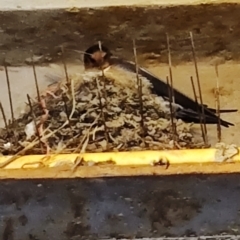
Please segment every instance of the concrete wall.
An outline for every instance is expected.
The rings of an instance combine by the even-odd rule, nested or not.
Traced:
[[[0,15],[1,30],[0,35],[0,64],[5,60],[10,65],[22,65],[32,53],[43,56],[42,62],[53,62],[61,59],[60,52],[62,45],[66,51],[65,57],[74,60],[81,57],[69,49],[85,50],[88,46],[100,40],[120,56],[132,57],[132,39],[136,38],[139,56],[142,54],[143,61],[151,57],[149,53],[160,54],[159,62],[166,62],[167,57],[166,50],[166,33],[170,34],[171,45],[173,53],[172,57],[177,61],[190,61],[191,49],[189,38],[189,31],[193,31],[197,53],[199,57],[206,57],[216,55],[220,55],[227,59],[238,59],[240,50],[240,28],[238,20],[240,9],[240,5],[233,3],[219,3],[222,1],[211,1],[215,4],[189,5],[189,1],[182,1],[180,6],[175,4],[179,1],[170,1],[176,5],[167,5],[168,1],[154,1],[141,1],[141,4],[136,5],[137,0],[129,2],[135,6],[119,6],[111,0],[111,7],[94,8],[93,1],[58,1],[57,5],[51,1],[45,4],[46,1],[37,1],[36,6],[32,0],[29,4],[21,0],[18,5],[13,1],[2,1],[2,10],[15,9],[10,11],[2,11]],[[72,6],[77,2],[76,9]],[[150,3],[147,7],[142,5]],[[78,8],[81,4],[82,8]]]

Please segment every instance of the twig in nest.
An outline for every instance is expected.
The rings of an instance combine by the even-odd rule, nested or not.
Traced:
[[[40,100],[40,104],[44,112],[45,113],[41,116],[39,125],[38,126],[37,130],[40,136],[44,135],[43,134],[43,126],[46,121],[47,120],[49,115],[48,114],[49,112],[47,108],[46,107],[46,103],[44,99],[43,98]],[[45,145],[46,146],[46,150],[47,154],[49,153],[50,149],[49,144],[48,146],[47,140],[43,141],[42,139],[42,141]]]
[[[108,150],[108,146],[109,140],[108,131],[106,123],[105,112],[104,114],[102,100],[101,95],[99,81],[97,77],[96,76],[96,81],[98,93],[99,102],[101,114],[102,120],[104,127],[105,138],[107,142],[107,148]]]
[[[73,151],[75,152],[79,150],[81,146],[81,150],[80,152],[81,154],[85,152],[89,141],[90,133],[90,132],[92,128],[97,122],[100,116],[99,114],[97,117],[91,125],[88,130],[86,134],[81,141],[78,147]],[[75,170],[79,165],[82,161],[84,159],[80,156],[79,156],[75,159],[74,163],[74,167],[73,165],[72,171],[74,172]]]
[[[89,134],[90,136],[89,131],[86,138],[86,139],[83,144],[81,149],[80,153],[84,153],[86,150],[87,146],[89,142]]]
[[[216,105],[218,120],[217,129],[218,137],[218,141],[221,142],[221,128],[220,111],[220,99],[219,82],[219,78],[218,65],[215,65],[216,79],[216,89],[215,93]]]
[[[67,104],[66,100],[66,96],[64,93],[62,96],[63,103],[64,101],[64,106],[66,115],[69,122],[69,125],[72,130],[72,128],[71,123],[69,117],[69,113]]]
[[[0,168],[4,168],[5,167],[16,160],[28,150],[33,148],[35,145],[39,143],[38,138],[36,139],[34,139],[34,141],[30,143],[23,149],[13,156],[2,163],[0,163]]]
[[[78,152],[82,146],[87,137],[90,135],[90,132],[93,126],[97,123],[99,118],[100,118],[101,114],[99,114],[95,120],[91,124],[88,129],[88,131],[84,137],[82,139],[78,146],[74,151],[74,153]],[[83,148],[82,148],[80,152],[82,152]]]
[[[205,137],[204,142],[207,146],[208,144],[208,139],[207,132],[206,121],[203,102],[202,95],[202,93],[201,88],[199,75],[197,63],[195,51],[195,47],[194,43],[193,36],[192,32],[190,32],[190,38],[191,42],[192,52],[194,63],[196,75],[198,87],[199,94],[201,106],[203,120],[204,132],[204,139]]]
[[[50,91],[47,90],[45,93],[46,95],[45,96],[49,95],[50,96],[51,96],[55,99],[59,99],[60,97],[61,96],[56,96],[54,92]]]
[[[39,142],[38,138],[35,138],[34,140],[21,150],[13,156],[5,161],[6,162],[0,163],[0,168],[4,168],[5,167],[16,160],[28,150],[32,149],[35,145],[36,146]],[[49,134],[45,134],[45,132],[49,130],[49,127],[47,128],[42,132],[41,141],[45,141],[46,140],[50,137],[52,136],[67,125],[68,124],[68,120],[64,122],[59,128],[55,130],[50,132]],[[47,154],[49,154],[48,152]]]
[[[89,130],[88,133],[86,135],[85,141],[84,141],[81,149],[80,154],[85,152],[86,149],[89,142]],[[82,161],[83,159],[83,158],[79,156],[75,159],[74,164],[72,168],[73,173]]]
[[[172,101],[174,104],[175,100],[175,97],[173,91],[173,82],[172,69],[172,65],[171,54],[170,45],[169,36],[170,35],[166,34],[167,43],[168,55],[168,59],[169,73],[170,79],[171,91]]]
[[[63,153],[63,152],[71,142],[72,140],[77,138],[81,135],[79,134],[76,135],[68,141],[62,149],[57,149],[53,154],[52,152],[50,156],[49,154],[45,156],[41,159],[41,162],[46,161],[52,158],[53,158],[58,155],[62,153]]]
[[[0,168],[4,168],[5,167],[16,160],[17,159],[22,155],[28,150],[32,149],[33,147],[39,143],[39,142],[38,138],[35,138],[34,140],[21,150],[13,156],[5,161],[6,162],[0,163]],[[55,130],[50,132],[49,134],[45,134],[45,132],[49,130],[49,128],[48,126],[45,130],[44,129],[42,133],[41,140],[42,142],[46,140],[50,137],[52,136],[67,125],[69,124],[69,121],[67,119],[59,128]],[[49,154],[48,152],[47,154]]]
[[[33,109],[30,97],[27,93],[28,104],[30,108],[30,113],[31,111],[32,118],[34,122],[36,133],[39,140],[39,144],[40,142],[42,153],[43,151],[41,139],[40,133],[39,133],[37,125],[36,117],[33,111]]]
[[[143,105],[142,86],[143,88],[142,84],[142,80],[143,79],[139,78],[139,69],[137,55],[136,44],[134,38],[133,40],[133,49],[135,61],[136,74],[138,89],[139,98],[140,106],[141,123],[142,133],[142,137],[146,136],[145,135],[144,116],[143,115]],[[145,143],[144,140],[143,143]]]
[[[72,102],[72,109],[68,119],[70,119],[67,121],[72,120],[73,120],[72,117],[76,109],[76,104],[75,93],[74,84],[74,80],[72,77],[70,82],[71,84],[71,88]]]
[[[168,92],[169,96],[170,110],[172,131],[173,138],[174,148],[176,145],[176,137],[177,133],[176,129],[176,125],[174,121],[174,116],[173,105],[172,107],[173,102],[172,89],[171,91],[172,86],[170,86],[169,81],[168,75],[167,77],[166,80],[167,78]]]
[[[205,142],[205,146],[206,145],[205,138],[205,132],[203,127],[202,116],[200,110],[198,106],[198,102],[196,92],[194,83],[192,75],[190,78],[192,86],[194,97],[196,103],[197,111],[199,116],[201,129],[203,141]]]
[[[5,63],[4,66],[6,77],[7,85],[8,89],[9,103],[10,103],[11,117],[12,123],[14,123],[14,116],[13,105],[12,98],[11,89],[9,77],[7,65]]]

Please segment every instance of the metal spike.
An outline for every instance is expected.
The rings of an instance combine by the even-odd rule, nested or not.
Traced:
[[[196,75],[198,87],[199,94],[201,106],[203,121],[204,130],[205,134],[205,142],[207,146],[208,144],[208,139],[207,132],[206,121],[204,107],[203,103],[202,94],[201,88],[199,75],[197,63],[196,57],[195,48],[193,37],[193,35],[191,31],[190,34],[190,38],[191,42],[192,52],[194,63]]]
[[[200,111],[198,107],[198,102],[197,98],[196,91],[192,75],[190,78],[192,86],[193,94],[194,94],[194,98],[196,103],[197,111],[199,116],[201,129],[202,135],[203,140],[205,145],[207,145],[206,140],[205,133],[204,129],[202,116]]]
[[[218,66],[216,63],[215,67],[216,77],[216,90],[215,94],[216,104],[216,111],[217,109],[216,113],[218,117],[217,131],[218,135],[217,133],[218,138],[218,142],[221,142],[221,128],[220,111],[220,99],[219,82],[219,77]]]
[[[139,69],[137,56],[136,43],[134,38],[133,41],[133,49],[135,62],[136,72],[136,76],[137,80],[138,90],[140,105],[141,124],[143,138],[145,135],[145,129],[144,122],[143,109],[142,88],[143,87],[142,84],[142,80],[143,79],[139,78]]]
[[[6,130],[9,132],[8,126],[5,113],[2,103],[0,101],[0,109],[4,122]]]
[[[171,92],[171,96],[174,104],[175,101],[175,98],[173,92],[173,81],[172,70],[172,66],[171,53],[170,46],[169,35],[166,33],[167,42],[168,56],[169,73],[170,78]]]
[[[104,85],[103,88],[104,92],[104,96],[106,103],[106,109],[107,107],[107,97],[106,84],[106,80],[103,67],[102,68],[103,59],[101,59],[102,61],[100,67],[102,74],[103,81]],[[98,43],[100,51],[102,51],[102,45],[101,41],[98,41]]]
[[[13,124],[14,122],[14,118],[15,120],[14,116],[13,105],[12,98],[11,89],[9,77],[7,65],[5,63],[4,66],[6,77],[7,84],[8,90],[9,99],[11,114],[11,118]]]
[[[167,75],[166,79],[168,88],[169,99],[170,109],[171,124],[173,137],[174,147],[176,146],[176,138],[175,138],[177,134],[176,127],[176,125],[174,121],[174,113],[172,104],[173,102],[172,90],[171,89],[172,87],[169,83],[169,79]]]
[[[30,96],[28,95],[30,94],[27,94],[28,104],[30,108],[30,113],[31,111],[32,118],[34,122],[35,127],[37,136],[39,140],[39,142],[41,146],[41,151],[44,152],[41,140],[41,137],[39,133],[37,124],[36,117],[34,113],[32,105]]]
[[[32,65],[34,77],[36,90],[37,92],[38,101],[40,104],[41,97],[40,99],[40,94],[38,82],[36,71],[35,65],[33,59],[33,55],[32,58]]]

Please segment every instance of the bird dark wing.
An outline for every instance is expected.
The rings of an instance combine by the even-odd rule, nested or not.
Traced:
[[[183,109],[179,109],[176,114],[176,117],[181,119],[187,122],[199,123],[200,121],[198,112],[202,112],[202,106],[193,100],[177,90],[173,89],[174,98],[176,103],[183,107]],[[139,67],[139,74],[144,77],[150,81],[153,87],[153,92],[159,96],[166,98],[168,98],[169,94],[168,85],[166,83],[143,68]],[[136,72],[135,63],[124,60],[116,57],[111,57],[111,64],[116,64],[127,70],[132,72]],[[219,120],[215,114],[217,110],[210,108],[208,108],[207,105],[203,105],[206,123],[211,124],[217,124]],[[221,125],[226,127],[234,125],[221,119],[220,118]],[[219,112],[235,112],[238,110],[232,109],[230,110],[222,110]]]
[[[181,119],[186,122],[200,123],[199,115],[198,112],[194,111],[190,109],[178,109],[180,110],[176,111],[175,116],[177,119]],[[216,116],[212,117],[214,116],[205,115],[205,119],[207,124],[214,124],[218,123],[218,117]],[[234,126],[234,124],[228,122],[221,119],[220,120],[220,124],[225,127]]]

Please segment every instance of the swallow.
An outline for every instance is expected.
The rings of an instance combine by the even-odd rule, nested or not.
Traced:
[[[96,69],[104,71],[112,68],[117,67],[130,72],[136,74],[136,68],[135,63],[118,57],[113,55],[107,47],[96,44],[88,48],[84,53],[83,59],[85,70]],[[204,109],[204,113],[205,119],[206,124],[218,124],[219,120],[218,116],[216,115],[217,111],[213,108],[209,108],[206,104],[201,105],[176,89],[173,89],[173,95],[175,100],[174,104],[175,114],[176,119],[181,119],[185,122],[189,122],[198,124],[202,122],[198,113],[202,113],[202,108]],[[164,100],[169,102],[169,88],[168,84],[145,69],[141,67],[138,67],[138,74],[146,79],[151,83],[152,87],[151,92],[163,98]],[[233,126],[235,125],[231,123],[220,119],[220,124],[225,127]],[[226,110],[220,110],[221,113],[227,113],[239,111],[236,109],[228,109]],[[203,119],[203,116],[200,117]]]

